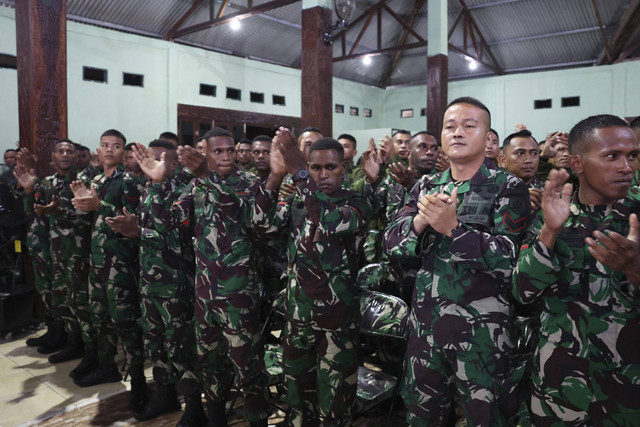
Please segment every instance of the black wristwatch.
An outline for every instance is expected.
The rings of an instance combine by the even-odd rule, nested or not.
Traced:
[[[296,171],[292,176],[292,180],[294,183],[301,180],[305,180],[309,178],[309,173],[307,169],[303,169],[301,168]]]

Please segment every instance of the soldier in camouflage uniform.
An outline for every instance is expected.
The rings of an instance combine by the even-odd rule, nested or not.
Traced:
[[[407,366],[402,392],[408,412],[407,419],[411,425],[444,426],[450,421],[454,393],[457,389],[469,426],[509,426],[509,419],[514,416],[517,403],[509,396],[519,379],[510,374],[508,367],[513,345],[510,330],[512,324],[509,280],[530,210],[526,186],[517,178],[494,167],[492,161],[485,158],[484,149],[490,126],[490,113],[482,103],[472,98],[460,98],[453,101],[446,109],[441,140],[443,149],[451,160],[451,169],[432,177],[424,176],[411,191],[407,205],[401,210],[386,231],[385,248],[390,256],[401,258],[418,258],[421,262],[413,294]]]
[[[224,129],[214,128],[205,135],[208,142],[206,158],[191,147],[180,147],[178,151],[181,163],[192,171],[196,178],[172,205],[168,202],[169,192],[164,179],[165,162],[156,162],[150,155],[140,151],[138,160],[144,172],[153,182],[149,189],[154,220],[162,222],[168,227],[174,227],[186,221],[192,227],[195,238],[196,276],[195,282],[196,296],[195,316],[198,353],[210,425],[226,425],[225,404],[233,374],[237,385],[244,393],[245,416],[252,426],[267,426],[268,405],[262,345],[260,335],[257,286],[251,276],[250,264],[251,248],[248,236],[250,214],[254,189],[259,183],[255,176],[242,171],[234,164],[235,150],[231,134]]]
[[[51,301],[52,268],[48,218],[44,215],[39,215],[33,210],[36,202],[36,191],[25,192],[24,187],[34,188],[37,182],[33,168],[35,161],[26,148],[17,154],[18,162],[14,172],[18,177],[18,184],[15,190],[15,198],[22,199],[25,213],[31,217],[31,221],[27,230],[26,239],[26,245],[29,251],[34,275],[35,288],[41,298],[45,308],[45,322],[48,328],[46,333],[39,337],[31,338],[26,341],[27,345],[37,347],[41,353],[46,354],[54,352],[62,348],[64,344],[64,322],[60,318],[55,316],[54,308]]]
[[[513,277],[513,295],[522,303],[543,302],[538,346],[534,356],[532,410],[533,421],[536,426],[562,425],[567,426],[624,426],[638,425],[640,418],[640,386],[637,381],[640,370],[640,252],[637,244],[640,239],[640,189],[629,186],[637,168],[638,140],[624,120],[614,116],[604,115],[590,117],[578,123],[571,131],[569,138],[571,155],[570,164],[579,179],[579,188],[573,195],[568,173],[564,170],[551,172],[542,199],[543,218],[533,225],[540,235],[522,249]]]
[[[271,174],[266,184],[257,192],[252,224],[258,232],[267,234],[272,231],[286,229],[290,234],[288,249],[289,268],[286,300],[287,320],[283,346],[284,373],[287,390],[287,402],[290,406],[289,423],[296,426],[331,425],[349,425],[351,418],[351,409],[355,398],[357,382],[357,329],[359,314],[357,293],[354,284],[356,271],[352,266],[354,233],[365,224],[364,218],[371,211],[366,200],[341,187],[344,173],[343,148],[338,142],[329,138],[320,139],[310,147],[308,168],[301,151],[296,149],[296,142],[291,132],[281,127],[276,136],[271,156]],[[278,190],[283,178],[288,171],[299,192],[286,203],[278,203]]]
[[[70,187],[71,183],[77,179],[78,172],[74,166],[75,148],[71,140],[60,140],[55,145],[52,155],[52,162],[56,173],[45,178],[36,187],[34,208],[37,214],[46,217],[48,223],[52,271],[51,302],[57,317],[64,321],[66,333],[66,346],[58,353],[48,358],[51,363],[59,363],[82,356],[83,352],[83,341],[80,331],[87,329],[87,297],[89,266],[87,254],[90,249],[91,224],[88,215],[78,215],[71,201],[73,194]],[[27,184],[22,186],[28,194],[33,193],[33,187]],[[90,344],[94,341],[91,336],[86,336],[84,341]]]
[[[346,183],[346,187],[352,189],[351,185],[365,177],[363,168],[355,165],[353,160],[357,153],[357,141],[352,135],[344,133],[340,135],[336,140],[343,146],[344,152],[344,160],[346,163],[345,177]]]
[[[90,190],[80,181],[76,181],[71,185],[75,196],[73,203],[76,209],[93,213],[93,227],[91,244],[90,303],[94,326],[98,335],[97,358],[98,368],[75,380],[76,384],[83,387],[122,380],[114,360],[117,341],[121,339],[129,365],[131,378],[130,409],[137,410],[146,405],[147,391],[143,368],[144,354],[141,328],[138,322],[140,306],[136,276],[138,253],[138,241],[111,230],[104,219],[119,214],[126,208],[128,212],[134,212],[138,206],[142,187],[125,172],[122,161],[126,139],[119,131],[112,129],[102,133],[98,153],[105,172],[93,178]]]
[[[151,209],[152,199],[145,188],[136,216],[127,212],[120,216],[106,219],[107,224],[116,231],[126,236],[140,239],[140,294],[142,306],[142,321],[145,346],[153,365],[153,377],[159,389],[144,409],[134,414],[135,418],[142,421],[154,418],[164,413],[179,410],[180,406],[177,396],[176,385],[185,396],[186,412],[180,425],[199,425],[207,421],[202,407],[197,377],[194,368],[196,356],[195,332],[193,324],[194,284],[194,272],[195,264],[190,230],[187,225],[181,224],[177,227],[166,227],[162,222],[154,220]],[[165,179],[169,194],[168,204],[174,202],[188,183],[179,181],[175,173],[180,171],[175,145],[166,140],[154,140],[148,146],[156,160],[160,161],[162,155],[169,166],[166,170]],[[138,145],[138,150],[144,150],[144,146]]]

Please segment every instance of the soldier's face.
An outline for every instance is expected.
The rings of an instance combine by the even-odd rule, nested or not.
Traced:
[[[206,140],[201,140],[197,142],[195,146],[196,151],[200,152],[201,154],[206,155],[207,151],[207,145]]]
[[[590,136],[583,153],[572,155],[570,161],[572,168],[579,178],[580,183],[579,190],[580,201],[585,204],[604,205],[609,205],[626,196],[638,167],[638,157],[639,151],[637,138],[631,129],[624,127],[607,127],[609,128],[598,129]]]
[[[498,137],[492,132],[490,132],[487,141],[485,149],[485,154],[489,159],[494,160],[498,157],[499,153],[499,146]]]
[[[217,137],[213,137],[208,139],[207,154],[210,169],[214,170],[223,177],[227,177],[231,174],[233,166],[236,160],[236,153],[233,139],[227,136],[221,136]]]
[[[243,143],[244,144],[238,144],[236,151],[237,153],[237,158],[238,162],[242,165],[246,165],[250,163],[251,161],[251,146],[252,145]]]
[[[311,154],[309,161],[309,172],[311,176],[321,189],[324,194],[329,195],[333,194],[341,185],[345,169],[344,164],[340,159],[339,153],[335,150],[314,150]]]
[[[397,133],[393,138],[395,153],[402,159],[408,159],[410,152],[410,143],[411,137],[409,134]]]
[[[411,149],[410,156],[411,164],[415,172],[422,174],[427,173],[435,168],[438,155],[438,144],[434,137],[427,134],[419,134],[411,140]]]
[[[76,166],[80,169],[82,169],[86,168],[89,164],[91,159],[91,155],[89,150],[80,150],[76,152],[76,163],[75,161]]]
[[[449,158],[452,163],[464,163],[471,161],[483,160],[485,157],[485,148],[489,137],[490,119],[488,114],[482,109],[470,104],[460,103],[452,106],[446,110],[443,122],[443,129],[441,135],[442,147],[444,152]]]
[[[17,152],[14,151],[4,152],[4,164],[10,167],[15,167],[17,163]]]
[[[529,137],[517,137],[511,139],[510,144],[504,147],[504,166],[507,171],[517,176],[528,184],[534,177],[537,171],[539,163],[539,155],[540,151],[535,141]]]
[[[270,171],[270,153],[271,143],[266,141],[257,141],[252,144],[252,156],[253,164],[257,171]]]
[[[52,161],[55,169],[61,171],[68,171],[74,165],[75,157],[75,149],[73,145],[69,143],[58,143],[52,153]]]
[[[165,173],[165,179],[173,177],[174,172],[178,165],[177,154],[175,150],[169,150],[163,147],[150,147],[150,151],[151,151],[156,161],[160,161],[163,153],[165,156],[165,163],[167,166]]]
[[[302,134],[299,139],[299,145],[300,149],[304,154],[305,161],[309,162],[309,150],[312,144],[318,140],[322,138],[322,135],[317,132],[309,131]]]
[[[557,168],[564,168],[568,169],[570,167],[569,160],[569,153],[568,144],[561,143],[556,145],[557,155],[548,161],[552,164]]]
[[[104,168],[107,168],[117,166],[122,162],[124,154],[124,141],[123,141],[115,136],[103,136],[100,141],[100,144],[98,150],[99,158]]]
[[[343,146],[344,154],[344,160],[348,162],[352,161],[354,157],[357,153],[357,151],[355,148],[355,144],[352,140],[342,138],[337,141]]]
[[[141,171],[140,167],[134,157],[132,151],[125,151],[124,156],[123,162],[126,170],[136,174],[141,173]]]

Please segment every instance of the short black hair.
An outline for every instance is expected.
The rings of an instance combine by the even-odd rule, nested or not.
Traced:
[[[18,152],[18,150],[16,149],[10,149],[12,148],[5,150],[4,153],[13,152]]]
[[[166,131],[167,132],[163,132],[159,135],[158,139],[173,140],[177,141],[179,144],[179,136],[172,132]]]
[[[87,147],[78,143],[73,143],[77,151],[89,151],[91,150]]]
[[[635,129],[640,128],[640,116],[638,116],[629,123],[629,126],[633,129]]]
[[[165,139],[156,139],[151,141],[148,145],[149,148],[155,147],[162,148],[166,148],[167,150],[176,151],[177,149],[175,145],[170,141]]]
[[[318,128],[314,127],[306,127],[301,131],[301,135],[302,134],[306,132],[314,132],[318,133],[322,135],[322,133]]]
[[[335,150],[339,153],[340,162],[344,161],[344,150],[341,144],[336,140],[332,138],[327,137],[323,137],[318,140],[312,144],[309,150],[309,159],[313,151],[326,150]]]
[[[61,143],[67,143],[71,144],[74,148],[74,150],[77,150],[77,144],[76,144],[71,140],[67,138],[62,138],[64,139],[55,140],[53,144],[54,150],[56,146]]]
[[[134,145],[135,147],[135,143],[131,142],[133,143],[129,143],[125,145],[124,150],[125,151],[133,151],[132,148]]]
[[[445,110],[449,109],[453,105],[464,103],[469,104],[481,109],[486,112],[491,119],[491,114],[488,108],[482,102],[475,98],[466,96],[467,97],[460,97],[455,99],[448,104]]]
[[[417,132],[411,136],[411,140],[420,135],[427,135],[433,137],[438,145],[438,146],[442,146],[441,145],[437,136],[433,133],[429,131],[425,130],[423,131],[421,131]]]
[[[520,138],[520,137],[533,139],[536,144],[538,144],[537,140],[533,137],[531,132],[525,129],[511,134],[507,136],[503,142],[503,148],[507,147],[512,142],[510,141],[514,138]]]
[[[225,129],[218,127],[214,127],[208,131],[204,134],[203,139],[206,139],[207,141],[211,138],[218,137],[229,137],[233,140],[233,135],[228,131]]]
[[[263,142],[267,142],[271,143],[272,142],[272,138],[266,135],[259,135],[255,137],[254,137],[252,141],[252,143],[261,141]]]
[[[490,128],[489,132],[490,132],[496,135],[497,140],[499,141],[499,135],[497,131],[495,129],[491,128]]]
[[[102,138],[106,136],[113,136],[122,140],[123,144],[126,144],[126,137],[119,131],[115,129],[109,129],[105,131],[104,131],[100,138]]]
[[[395,135],[400,134],[406,134],[410,136],[411,136],[411,134],[408,130],[402,129],[395,131],[392,135],[392,137],[395,137]]]
[[[568,140],[569,150],[570,154],[576,154],[584,151],[584,146],[586,141],[596,130],[611,127],[619,127],[630,128],[629,124],[618,116],[607,114],[591,116],[578,122],[570,131]]]
[[[354,144],[353,145],[354,150],[357,146],[357,142],[354,136],[350,135],[352,134],[342,133],[344,134],[339,135],[337,139],[338,141],[341,139],[345,139],[350,141]]]
[[[252,141],[247,138],[242,138],[244,139],[240,139],[236,144],[236,145],[243,144],[252,145]]]

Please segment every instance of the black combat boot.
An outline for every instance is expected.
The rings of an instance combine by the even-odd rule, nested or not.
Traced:
[[[211,402],[207,404],[207,410],[208,422],[207,427],[227,427],[227,422],[225,410],[225,402]]]
[[[83,358],[78,366],[72,370],[68,375],[75,380],[83,377],[93,370],[97,369],[98,364],[97,359],[97,353],[95,345],[91,344],[84,345],[84,353]]]
[[[122,377],[114,361],[103,364],[98,364],[98,367],[80,378],[74,380],[75,384],[81,387],[88,387],[100,384],[118,382],[122,380]]]
[[[199,392],[190,396],[185,396],[185,409],[184,413],[176,427],[203,427],[207,425],[208,419],[204,411],[201,398]]]
[[[180,410],[181,406],[177,396],[177,393],[174,385],[170,384],[160,384],[157,391],[153,396],[150,401],[146,404],[142,410],[134,413],[134,417],[139,421],[143,421],[155,418],[163,414]]]
[[[47,330],[44,334],[38,337],[30,338],[26,340],[26,344],[31,347],[37,347],[45,343],[50,338],[54,331],[54,323],[51,317],[46,316],[45,323]]]
[[[135,412],[143,410],[148,401],[148,393],[147,384],[142,364],[141,366],[130,367],[129,372],[131,379],[131,389],[129,399],[128,408]]]
[[[64,348],[59,352],[53,355],[48,358],[49,362],[53,364],[60,363],[71,360],[76,359],[83,357],[83,344],[81,338],[80,332],[67,332],[66,340],[66,344]]]
[[[53,327],[53,331],[52,335],[37,348],[38,353],[43,354],[47,354],[54,353],[60,350],[64,347],[66,340],[66,335],[64,326],[64,322],[61,320],[55,320]]]

